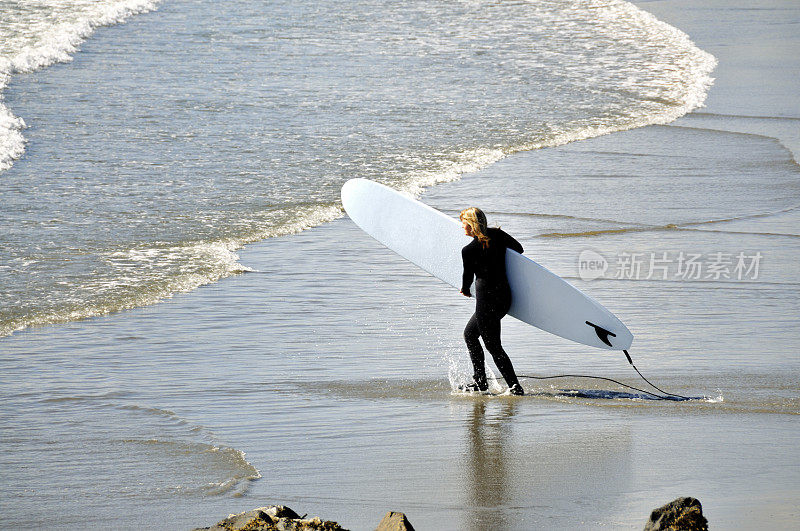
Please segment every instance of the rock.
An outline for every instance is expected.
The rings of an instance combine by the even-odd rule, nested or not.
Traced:
[[[266,513],[274,519],[283,518],[293,519],[292,520],[301,518],[296,512],[289,508],[285,506],[281,505],[277,505],[266,508]]]
[[[273,520],[266,511],[268,507],[264,507],[237,514],[233,514],[209,528],[199,528],[214,531],[226,530],[226,531],[258,529],[268,529],[272,526]]]
[[[346,531],[338,523],[331,521],[324,521],[317,517],[305,519],[288,507],[279,505],[260,508],[230,516],[211,527],[199,528],[193,531],[310,531]]]
[[[408,520],[405,514],[400,512],[389,511],[377,526],[376,531],[414,531],[414,528]]]
[[[652,511],[650,519],[644,527],[644,531],[708,531],[708,524],[707,519],[703,516],[701,503],[697,499],[690,497],[682,497]]]

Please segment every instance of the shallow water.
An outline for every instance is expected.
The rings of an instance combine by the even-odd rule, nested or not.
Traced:
[[[681,402],[649,400],[611,382],[579,378],[524,382],[529,397],[473,397],[451,391],[470,372],[460,333],[471,312],[470,301],[389,252],[343,218],[293,236],[269,239],[242,249],[239,269],[247,271],[154,305],[83,321],[28,329],[0,340],[0,436],[7,451],[0,455],[0,522],[7,527],[189,528],[214,523],[229,513],[275,502],[335,520],[352,529],[372,529],[388,509],[404,511],[417,529],[554,529],[640,528],[653,508],[684,494],[699,497],[714,528],[793,528],[800,516],[797,441],[800,388],[797,263],[800,250],[796,115],[787,117],[759,99],[759,117],[741,116],[748,105],[723,83],[724,105],[711,97],[708,112],[688,115],[672,125],[643,128],[509,157],[461,180],[427,189],[423,201],[452,215],[471,203],[485,208],[491,220],[519,239],[530,256],[602,302],[628,325],[635,337],[631,355],[644,376],[666,391],[704,399]],[[503,339],[519,373],[538,376],[581,374],[608,377],[648,390],[620,353],[588,349],[506,318]],[[608,261],[602,278],[582,279],[579,258],[588,249]],[[700,278],[679,272],[679,255],[699,254]],[[735,272],[737,254],[762,255],[757,272]],[[181,13],[177,2],[138,20],[143,26]],[[117,41],[100,33],[83,46],[89,63],[94,49]],[[38,162],[37,142],[32,141],[26,156],[10,172]],[[716,56],[726,59],[720,36],[705,34]],[[719,252],[728,275],[708,270]],[[637,274],[624,264],[634,253],[642,260]],[[650,270],[650,258],[660,258],[663,269]]]

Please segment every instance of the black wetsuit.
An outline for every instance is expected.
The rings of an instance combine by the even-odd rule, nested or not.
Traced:
[[[470,287],[475,276],[476,310],[463,331],[473,365],[475,381],[481,389],[487,388],[487,382],[484,361],[484,353],[478,338],[482,337],[485,345],[494,359],[496,365],[509,387],[519,384],[511,362],[502,347],[500,336],[501,329],[500,322],[509,310],[511,302],[511,293],[506,275],[505,256],[507,247],[522,254],[523,248],[515,239],[498,228],[491,228],[486,231],[489,238],[488,248],[484,249],[477,237],[462,249],[462,257],[464,269],[462,281],[462,292],[470,297]]]

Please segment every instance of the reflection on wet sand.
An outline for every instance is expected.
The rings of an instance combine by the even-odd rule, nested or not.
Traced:
[[[471,415],[468,420],[468,451],[466,468],[468,472],[466,487],[469,493],[469,510],[470,528],[479,529],[501,529],[509,527],[506,521],[507,513],[504,509],[504,504],[508,497],[507,459],[504,451],[508,429],[507,422],[514,415],[516,407],[515,401],[509,401],[501,405],[498,411],[486,417],[487,401],[479,399],[474,402]]]
[[[597,419],[587,420],[587,424],[563,423],[542,422],[542,412],[530,398],[494,397],[476,397],[468,410],[463,410],[466,429],[465,454],[460,475],[463,479],[464,520],[461,529],[493,530],[556,527],[567,526],[571,516],[590,499],[596,515],[586,522],[601,521],[636,475],[632,461],[631,434],[627,427],[609,428]]]

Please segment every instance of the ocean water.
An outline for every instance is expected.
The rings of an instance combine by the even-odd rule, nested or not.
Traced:
[[[25,3],[26,12],[1,2],[5,34],[23,35],[4,51],[5,169],[0,175],[0,324],[0,441],[0,525],[11,528],[179,529],[212,524],[230,513],[278,502],[354,529],[373,529],[387,510],[403,510],[417,529],[558,529],[641,528],[652,509],[678,496],[697,496],[713,527],[792,529],[800,515],[797,444],[800,370],[796,265],[800,256],[800,129],[787,76],[753,74],[748,45],[764,51],[780,38],[796,47],[797,6],[766,1],[757,12],[709,2],[644,4],[672,27],[626,2],[464,3],[225,3],[169,1],[154,3]],[[528,397],[476,397],[451,393],[470,371],[460,332],[472,312],[470,302],[366,237],[341,212],[337,190],[350,177],[369,177],[410,192],[450,215],[474,203],[523,243],[527,254],[602,302],[634,331],[633,361],[659,388],[698,399],[686,402],[657,401],[645,393],[586,378],[524,379]],[[613,378],[647,390],[620,353],[587,349],[506,318],[503,341],[520,375],[584,374]],[[608,262],[603,276],[588,280],[579,259],[586,250]],[[796,69],[797,54],[765,54],[768,72]],[[27,28],[56,26],[70,37],[40,40]],[[696,255],[700,274],[686,273],[685,259]],[[24,52],[44,59],[13,63]],[[676,27],[690,29],[697,46]],[[717,73],[728,82],[709,85]]]
[[[0,144],[3,167],[0,268],[0,335],[29,326],[78,319],[146,304],[244,270],[235,253],[243,244],[299,231],[342,216],[338,190],[349,177],[368,177],[412,192],[481,168],[511,153],[648,124],[668,122],[702,104],[715,60],[680,32],[626,2],[555,2],[528,4],[335,2],[318,4],[234,2],[221,9],[213,3],[170,2],[120,28],[104,29],[82,44],[76,43],[98,25],[124,19],[131,13],[155,8],[155,2],[52,2],[9,4],[0,31],[6,37],[0,67],[12,89],[5,92]],[[36,70],[69,57],[71,64]]]

